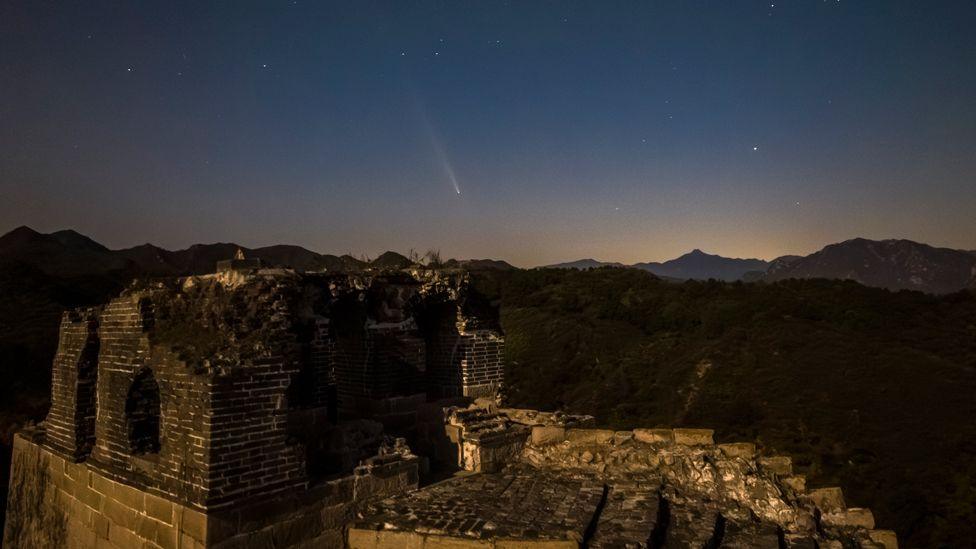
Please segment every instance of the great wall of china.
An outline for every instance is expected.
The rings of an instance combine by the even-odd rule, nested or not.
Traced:
[[[419,271],[361,275],[296,273],[237,258],[221,264],[213,275],[138,282],[106,306],[65,312],[53,372],[51,409],[45,421],[16,435],[4,543],[8,547],[129,548],[348,547],[352,549],[435,548],[718,547],[897,548],[894,532],[876,528],[870,510],[847,506],[840,488],[808,488],[787,457],[762,455],[748,442],[715,444],[709,429],[597,430],[594,417],[499,407],[495,399],[503,380],[503,338],[495,305],[472,293],[463,272]]]

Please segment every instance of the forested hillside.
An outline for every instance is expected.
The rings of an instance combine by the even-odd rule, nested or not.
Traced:
[[[913,292],[894,293],[836,280],[808,280],[761,284],[706,282],[667,283],[638,270],[604,269],[589,271],[535,270],[480,276],[479,290],[502,301],[502,322],[507,334],[507,400],[510,405],[565,409],[593,414],[606,426],[705,426],[715,429],[718,440],[757,439],[767,452],[790,454],[813,486],[842,485],[852,504],[871,506],[881,524],[895,525],[906,547],[969,546],[971,526],[976,520],[976,398],[976,295],[966,292],[939,297]]]

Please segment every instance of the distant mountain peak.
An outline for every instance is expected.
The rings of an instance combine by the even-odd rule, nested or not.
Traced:
[[[38,235],[42,234],[26,225],[22,225],[15,228],[2,236],[5,237],[15,235],[27,234],[32,235]]]
[[[771,281],[798,278],[850,279],[865,285],[886,288],[892,290],[916,290],[931,293],[949,293],[965,288],[976,272],[976,256],[967,251],[936,247],[904,239],[871,240],[863,238],[855,238],[826,246],[818,252],[786,262],[777,261],[766,273],[765,279]]]

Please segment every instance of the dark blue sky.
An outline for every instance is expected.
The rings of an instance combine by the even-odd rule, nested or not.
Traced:
[[[725,255],[765,257],[813,251],[828,243],[857,236],[877,238],[903,237],[951,247],[976,247],[976,2],[815,1],[533,2],[149,2],[115,3],[6,1],[0,10],[0,232],[25,223],[41,231],[72,227],[116,248],[150,242],[175,249],[196,242],[233,241],[252,246],[285,242],[333,253],[440,248],[446,256],[503,258],[524,266],[585,257],[631,262],[671,258],[694,247]]]

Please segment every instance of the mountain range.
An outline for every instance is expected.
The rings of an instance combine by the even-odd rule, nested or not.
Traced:
[[[70,277],[124,273],[136,276],[170,276],[200,274],[213,272],[217,261],[232,258],[239,248],[247,257],[260,259],[269,265],[291,268],[302,271],[350,271],[399,269],[411,266],[414,262],[399,253],[388,251],[369,261],[346,255],[321,254],[296,245],[278,245],[256,248],[249,248],[233,243],[195,244],[183,250],[170,251],[148,243],[130,248],[111,250],[89,238],[72,230],[64,230],[46,234],[40,233],[26,226],[22,226],[0,237],[0,264],[19,264],[31,267],[51,276]],[[469,260],[449,260],[449,266],[471,269],[514,269],[504,261],[485,259]]]
[[[588,259],[546,266],[550,268],[592,269],[605,267],[642,269],[669,280],[777,281],[789,279],[824,278],[852,280],[865,285],[896,290],[915,290],[937,294],[949,293],[966,288],[976,288],[976,251],[933,247],[908,240],[872,240],[856,238],[828,246],[808,256],[782,256],[773,260],[729,258],[696,249],[670,261],[636,263],[631,265]],[[0,268],[19,264],[57,278],[91,277],[113,274],[119,277],[188,275],[212,272],[217,261],[229,258],[240,248],[247,257],[260,258],[267,264],[305,271],[352,271],[401,269],[413,265],[414,261],[399,253],[388,251],[370,261],[347,255],[320,254],[299,246],[283,244],[249,249],[234,243],[196,244],[182,250],[170,251],[151,244],[113,250],[71,229],[43,234],[24,225],[0,237]],[[504,261],[487,259],[459,260],[451,259],[442,263],[442,267],[475,270],[508,270],[516,268]]]
[[[852,280],[868,286],[880,287],[892,290],[915,290],[937,294],[949,293],[967,288],[976,288],[976,255],[973,251],[934,247],[908,240],[872,240],[857,238],[828,246],[808,256],[785,255],[768,262],[763,260],[730,258],[706,253],[696,249],[673,260],[629,265],[586,259],[546,266],[549,268],[578,269],[582,270],[607,267],[622,268],[634,268],[648,271],[662,278],[684,280],[692,279],[701,280],[713,279],[728,281],[742,280],[748,282],[817,278]]]

